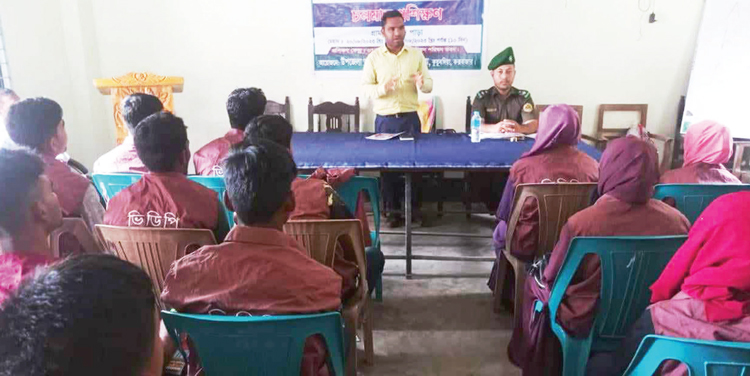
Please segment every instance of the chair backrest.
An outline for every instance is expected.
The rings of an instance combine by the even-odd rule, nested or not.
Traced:
[[[676,207],[686,217],[693,225],[702,212],[713,200],[722,195],[737,192],[750,190],[750,185],[738,184],[662,184],[655,186],[654,198],[660,200],[667,198],[675,199]]]
[[[744,141],[734,141],[734,157],[733,161],[732,170],[733,174],[739,178],[744,183],[749,182],[748,177],[750,170],[750,156],[746,155],[750,149],[750,142]]]
[[[651,294],[649,288],[657,279],[671,258],[688,237],[686,236],[656,236],[654,237],[577,237],[572,240],[565,259],[552,289],[549,301],[549,308],[552,330],[559,339],[565,353],[571,354],[565,357],[563,374],[568,375],[581,374],[586,364],[590,351],[615,351],[627,332],[649,304]],[[556,320],[558,310],[566,291],[585,256],[591,254],[597,255],[601,263],[601,287],[596,316],[593,327],[588,336],[584,338],[571,337]]]
[[[58,258],[67,256],[66,252],[72,251],[68,249],[61,249],[61,240],[64,234],[70,234],[75,238],[82,248],[85,253],[100,253],[102,247],[89,229],[85,221],[80,218],[63,218],[63,222],[62,226],[52,232],[49,237],[50,247],[54,256]]]
[[[656,335],[649,335],[644,338],[624,375],[629,376],[650,376],[654,374],[664,360],[677,360],[689,367],[689,374],[693,376],[750,375],[750,343],[699,340],[669,337]]]
[[[659,152],[660,160],[660,165],[659,169],[662,174],[667,171],[671,169],[672,164],[673,160],[674,146],[674,139],[672,138],[648,132],[649,138],[653,141],[657,141],[654,144]]]
[[[229,210],[224,203],[224,199],[226,188],[224,180],[222,176],[211,176],[189,175],[188,179],[200,184],[216,192],[227,220],[227,222],[230,228],[234,225],[234,212]]]
[[[468,134],[471,130],[470,131],[472,112],[472,104],[471,97],[467,96],[465,108],[465,132]]]
[[[579,122],[582,122],[583,118],[582,116],[583,110],[583,106],[581,105],[570,105],[576,112],[577,113],[579,118]],[[546,108],[550,106],[550,104],[537,104],[536,107],[539,114],[541,114]]]
[[[339,102],[334,103],[330,102],[324,102],[314,106],[311,96],[308,103],[308,132],[353,132],[358,133],[360,130],[360,107],[359,98],[356,97],[354,105],[349,105],[345,103]],[[318,114],[318,126],[316,131],[314,125],[314,115]],[[322,117],[325,117],[325,122],[320,121]],[[353,124],[349,120],[353,117]]]
[[[180,334],[187,333],[193,342],[200,357],[202,367],[207,375],[264,375],[299,376],[306,338],[319,333],[324,338],[328,351],[328,364],[337,376],[344,375],[344,347],[341,315],[337,312],[306,315],[262,316],[227,316],[184,314],[162,310],[161,316],[171,337],[179,347],[181,353],[186,356],[181,346]]]
[[[125,173],[119,173],[117,174],[93,174],[92,177],[95,187],[100,195],[106,203],[120,191],[139,180],[142,176],[141,174]]]
[[[290,111],[291,107],[290,104],[290,100],[287,95],[283,104],[281,103],[269,100],[266,105],[264,112],[264,114],[269,115],[279,115],[284,117],[287,121],[291,121]]]
[[[604,138],[608,140],[624,136],[630,127],[636,124],[628,124],[621,127],[605,127],[604,120],[604,116],[605,112],[639,112],[639,124],[646,126],[648,108],[648,104],[601,104],[598,109],[597,128],[597,132],[596,136],[599,138]]]
[[[506,249],[510,250],[515,229],[522,213],[523,204],[529,198],[535,198],[539,209],[539,227],[537,257],[551,252],[556,244],[563,226],[572,215],[588,207],[592,204],[593,193],[597,190],[597,183],[543,183],[541,184],[521,184],[516,187],[511,214],[508,224],[506,236]]]
[[[173,262],[188,253],[202,246],[216,244],[215,236],[209,229],[172,229],[110,226],[104,225],[96,225],[96,231],[104,242],[107,250],[118,257],[142,268],[151,278],[156,296],[159,297],[164,287],[164,278]]]
[[[370,234],[372,246],[378,246],[380,238],[380,204],[381,206],[380,190],[378,178],[361,176],[354,176],[348,181],[336,187],[336,191],[343,200],[348,209],[353,213],[356,212],[358,196],[360,192],[366,192],[369,197],[373,211],[374,229]]]

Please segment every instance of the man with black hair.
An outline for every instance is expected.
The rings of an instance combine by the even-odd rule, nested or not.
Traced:
[[[149,116],[140,122],[135,131],[134,142],[138,156],[148,170],[140,180],[122,190],[110,200],[104,219],[104,224],[119,226],[175,228],[199,228],[213,230],[218,241],[222,241],[228,230],[228,225],[216,192],[188,179],[187,172],[190,156],[187,129],[182,119],[168,112],[159,112]]]
[[[291,237],[283,233],[283,227],[295,207],[295,199],[290,187],[297,174],[297,168],[288,150],[270,141],[255,140],[244,148],[233,150],[224,162],[227,204],[235,212],[239,223],[231,230],[222,244],[206,246],[174,262],[165,279],[165,286],[161,298],[166,305],[181,312],[194,313],[222,312],[228,316],[243,312],[255,315],[312,313],[337,310],[340,306],[341,277],[332,270],[309,257],[306,250]],[[307,340],[302,363],[302,375],[329,375],[325,359],[325,346],[321,338],[317,336]],[[199,361],[191,350],[188,362],[188,375],[198,374]]]
[[[123,99],[121,103],[121,113],[128,131],[128,135],[120,145],[98,158],[93,167],[93,173],[146,173],[147,169],[138,156],[135,146],[134,139],[135,129],[140,121],[153,114],[163,110],[163,104],[157,97],[149,94],[141,93],[134,93]]]
[[[45,165],[44,173],[51,182],[54,192],[57,196],[64,216],[69,217],[82,217],[87,223],[90,228],[101,222],[104,211],[98,194],[92,183],[83,175],[75,171],[64,162],[55,158],[67,150],[68,138],[65,128],[62,108],[55,101],[45,98],[30,98],[18,102],[11,106],[7,116],[7,122],[6,127],[10,137],[16,145],[30,148],[40,154]]]
[[[40,271],[25,281],[0,309],[0,375],[24,375],[35,376],[58,375],[93,375],[132,376],[136,375],[155,376],[162,374],[163,352],[159,334],[160,320],[150,278],[137,266],[109,255],[88,254],[72,257]]]
[[[262,90],[258,88],[239,88],[232,91],[229,96],[226,104],[231,130],[222,137],[215,139],[204,146],[194,153],[193,158],[196,174],[207,176],[219,176],[223,175],[222,162],[228,153],[232,145],[243,141],[243,131],[250,121],[264,113],[266,104],[266,98]]]
[[[0,303],[18,286],[24,276],[33,271],[37,266],[49,264],[55,260],[47,240],[51,232],[62,225],[62,213],[56,196],[52,189],[52,184],[44,172],[45,167],[43,161],[35,154],[25,149],[0,149],[0,212],[0,229],[4,230],[7,240],[0,255]]]
[[[353,215],[339,196],[321,175],[327,175],[326,171],[322,167],[307,179],[296,178],[291,185],[297,203],[295,209],[290,215],[290,219],[358,219],[362,222],[363,234],[369,235],[369,228],[364,208]],[[260,139],[272,141],[286,148],[291,152],[292,148],[291,143],[293,127],[284,117],[276,115],[262,115],[250,122],[245,131],[247,144]],[[355,260],[346,260],[344,255],[352,252],[336,252],[336,257],[334,261],[334,269],[343,278],[342,299],[345,301],[356,292],[356,283],[359,272]],[[370,292],[374,289],[378,278],[383,272],[385,259],[380,249],[375,249],[371,252],[367,252],[367,279]],[[370,236],[365,236],[365,243],[369,244]],[[344,247],[345,243],[339,243]]]
[[[419,105],[417,92],[430,93],[433,87],[433,81],[429,73],[426,60],[422,52],[417,48],[406,46],[404,42],[406,35],[403,16],[396,10],[384,12],[381,22],[381,32],[386,44],[371,52],[366,58],[363,70],[362,85],[366,95],[374,101],[373,109],[376,114],[375,125],[375,133],[393,133],[404,132],[410,134],[418,134],[421,130],[420,121],[417,111]],[[404,194],[402,174],[394,173],[383,173],[382,178],[385,207],[391,212],[388,223],[391,227],[403,226],[403,217],[399,213]],[[417,189],[415,189],[412,197],[413,207],[418,208]],[[417,211],[414,218],[421,217],[421,213]],[[419,182],[415,182],[414,186],[420,186]]]

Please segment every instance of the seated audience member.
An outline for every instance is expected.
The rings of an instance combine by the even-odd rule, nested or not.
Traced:
[[[21,100],[13,90],[2,88],[4,89],[0,89],[0,147],[7,147],[12,145],[12,142],[9,138],[6,128],[6,117],[10,106]]]
[[[24,149],[0,149],[0,212],[0,226],[7,236],[0,258],[0,303],[16,288],[24,277],[38,266],[45,265],[55,261],[48,242],[49,235],[55,229],[62,225],[62,213],[50,181],[44,174],[44,163],[38,156]]]
[[[159,315],[150,279],[139,267],[109,255],[82,255],[72,257],[37,272],[34,276],[27,279],[5,303],[0,314],[0,375],[69,375],[158,376],[162,374],[163,352],[159,336]]]
[[[327,182],[314,175],[307,179],[297,178],[292,182],[292,191],[295,197],[296,206],[294,212],[290,214],[290,219],[351,219],[355,218],[339,196]],[[291,152],[292,148],[291,143],[293,131],[292,125],[283,117],[276,115],[262,115],[251,121],[245,130],[248,142],[260,139],[272,141],[282,146]],[[343,277],[343,284],[342,301],[348,299],[356,290],[356,281],[359,273],[356,262],[351,250],[338,249],[333,268]],[[374,289],[377,278],[382,273],[385,261],[382,251],[377,251],[366,253],[367,261],[367,278],[369,291]],[[369,230],[366,225],[367,219],[364,213],[356,218],[363,222],[363,235],[369,241]],[[344,254],[350,255],[348,262]]]
[[[204,146],[194,153],[193,158],[196,174],[207,176],[219,176],[223,175],[222,162],[229,152],[232,145],[242,142],[244,137],[243,133],[245,128],[254,118],[263,114],[265,110],[266,102],[266,98],[262,90],[258,88],[237,88],[229,96],[226,104],[231,130],[222,137],[215,139]]]
[[[750,342],[750,242],[746,241],[747,230],[750,226],[750,192],[741,192],[720,196],[706,208],[688,234],[688,239],[673,257],[658,279],[651,287],[651,299],[652,303],[616,352],[591,357],[587,374],[598,375],[621,375],[634,355],[643,337],[653,334],[684,338],[740,342]],[[662,371],[674,370],[677,374],[687,374],[685,370],[674,369],[675,364],[669,364]]]
[[[165,285],[161,298],[166,305],[181,312],[194,313],[218,313],[230,315],[246,312],[254,315],[312,313],[335,310],[340,307],[341,279],[334,271],[309,257],[303,247],[281,230],[295,207],[295,199],[290,187],[298,172],[290,154],[286,149],[270,141],[256,140],[254,144],[232,152],[224,161],[225,181],[230,205],[240,223],[231,230],[222,244],[206,246],[174,262],[165,279]],[[325,359],[326,350],[322,339],[314,336],[306,342],[302,364],[302,375],[329,375]],[[188,375],[196,375],[200,369],[198,360],[192,350],[188,362]]]
[[[40,154],[45,164],[45,169],[44,173],[51,182],[65,217],[82,217],[91,229],[96,224],[101,223],[104,210],[101,204],[99,195],[91,182],[83,175],[74,171],[65,162],[55,159],[57,155],[64,153],[67,149],[68,138],[65,128],[62,109],[55,101],[45,98],[32,98],[23,100],[11,106],[7,119],[7,130],[12,140],[15,144],[33,149]]]
[[[531,150],[522,155],[520,159],[513,164],[496,216],[499,221],[493,236],[497,259],[489,279],[488,286],[494,291],[495,286],[496,270],[500,262],[508,262],[503,254],[506,247],[507,222],[509,221],[516,187],[521,184],[571,182],[596,182],[599,176],[598,162],[577,148],[581,135],[580,120],[575,110],[570,105],[551,105],[541,114],[537,136]],[[512,255],[526,262],[533,261],[538,241],[538,226],[539,216],[537,203],[530,199],[523,203],[523,212],[517,225],[511,249]],[[508,273],[504,290],[505,297],[512,292],[511,286],[514,279],[512,275]],[[510,267],[506,270],[512,271]]]
[[[684,138],[684,160],[683,167],[666,172],[660,179],[659,184],[689,184],[693,183],[708,184],[724,183],[731,184],[741,184],[740,180],[722,165],[728,162],[732,155],[733,140],[728,128],[715,122],[709,121],[703,121],[690,126]]]
[[[160,100],[155,96],[149,94],[139,93],[135,93],[123,99],[121,106],[121,111],[122,117],[128,130],[128,135],[120,145],[98,158],[93,167],[93,173],[145,173],[147,169],[138,157],[134,141],[135,128],[140,121],[153,114],[162,111],[163,106]]]
[[[549,312],[546,308],[542,314],[532,316],[532,309],[535,299],[546,305],[555,280],[562,266],[571,240],[579,236],[637,236],[682,235],[687,233],[690,225],[687,219],[675,209],[660,201],[652,199],[653,187],[659,177],[656,152],[654,146],[635,137],[625,137],[611,141],[601,157],[598,187],[600,197],[594,205],[572,216],[563,227],[560,238],[550,256],[548,264],[541,270],[531,270],[525,286],[524,300],[520,315],[521,322],[515,327],[508,351],[510,360],[524,370],[524,374],[559,374],[562,361],[558,342],[549,325]],[[586,336],[592,327],[601,283],[600,264],[598,257],[588,256],[584,260],[569,287],[558,312],[557,320],[567,332],[576,337]]]
[[[110,200],[104,219],[104,224],[119,226],[175,228],[199,228],[213,230],[218,241],[222,241],[228,230],[228,225],[220,202],[216,192],[188,179],[187,175],[190,153],[186,127],[181,119],[168,112],[159,112],[144,119],[137,125],[134,141],[138,156],[148,170],[139,181],[123,189]]]

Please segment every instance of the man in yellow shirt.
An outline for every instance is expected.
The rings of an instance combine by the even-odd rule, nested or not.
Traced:
[[[417,113],[418,103],[418,90],[428,94],[432,91],[433,81],[429,74],[426,59],[419,49],[403,45],[406,34],[403,16],[396,9],[383,13],[381,33],[385,40],[385,45],[371,52],[366,59],[363,71],[363,86],[366,96],[374,100],[375,124],[375,133],[394,133],[403,132],[414,134],[420,133],[420,121]],[[403,193],[403,188],[399,189],[400,181],[399,174],[383,173],[384,200],[387,208],[391,213],[388,224],[392,227],[397,227],[403,223],[401,215],[392,210],[400,210]],[[412,201],[416,201],[413,196]]]

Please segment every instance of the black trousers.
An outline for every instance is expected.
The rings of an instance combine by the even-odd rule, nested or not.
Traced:
[[[419,134],[421,130],[421,124],[417,112],[402,113],[397,116],[387,116],[377,115],[375,121],[375,133],[393,133],[406,132],[415,135]],[[402,210],[402,203],[404,195],[404,174],[400,173],[384,172],[381,180],[385,210],[390,212]],[[413,174],[412,207],[418,209],[420,200],[421,174]]]

